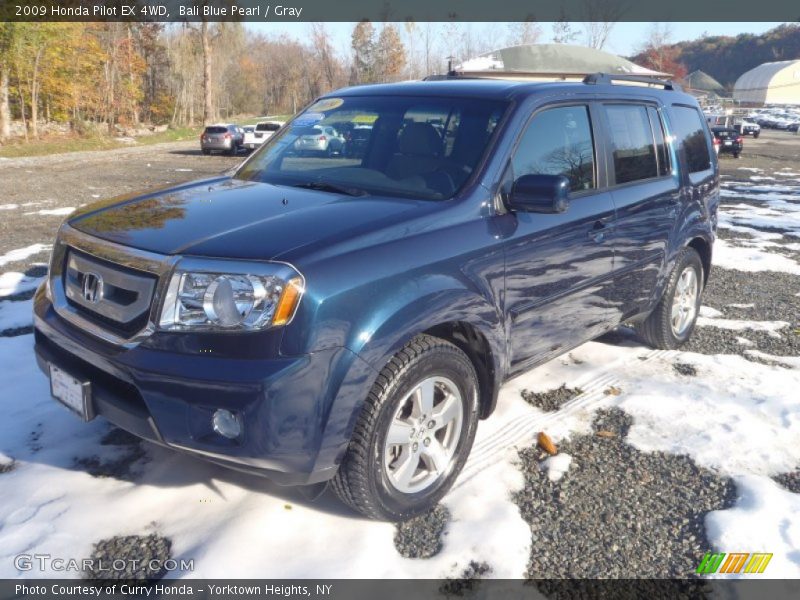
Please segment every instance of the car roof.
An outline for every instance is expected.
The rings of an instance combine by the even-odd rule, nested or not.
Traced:
[[[587,84],[583,82],[551,81],[521,81],[513,80],[470,78],[465,77],[438,80],[402,82],[398,83],[364,85],[345,88],[330,93],[325,97],[345,97],[375,95],[399,95],[440,97],[454,95],[487,99],[510,100],[526,97],[533,94],[572,93],[624,93],[633,96],[650,96],[654,94],[670,94],[669,98],[679,102],[695,104],[694,98],[680,91],[666,90],[656,87],[629,85],[615,85],[608,83]]]

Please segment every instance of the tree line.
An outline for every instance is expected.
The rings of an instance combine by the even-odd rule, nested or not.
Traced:
[[[651,27],[649,39],[640,52],[631,58],[634,62],[657,69],[678,74],[701,70],[714,78],[730,91],[739,76],[762,63],[800,59],[800,23],[784,23],[762,34],[743,33],[736,36],[721,36],[705,33],[696,40],[674,43],[668,42],[669,30],[664,25]]]
[[[301,39],[285,35],[266,35],[238,23],[0,23],[0,143],[10,138],[12,121],[22,122],[25,138],[40,138],[42,123],[65,123],[76,133],[134,128],[144,124],[166,124],[174,127],[208,123],[243,114],[292,114],[318,95],[345,85],[413,79],[444,72],[449,62],[463,60],[502,46],[538,42],[543,34],[543,25],[534,21],[504,24],[438,23],[371,23],[366,21],[354,25],[348,45],[340,48],[324,24],[312,23]],[[603,47],[613,26],[613,21],[573,24],[563,19],[551,25],[553,41]]]

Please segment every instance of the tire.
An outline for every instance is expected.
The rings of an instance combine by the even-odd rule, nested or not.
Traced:
[[[736,160],[737,159],[740,157],[740,153],[736,152],[734,154],[733,152],[733,156]]]
[[[755,132],[753,134],[754,139],[759,137],[760,133],[759,131]]]
[[[701,304],[704,278],[703,267],[699,254],[692,248],[686,247],[679,252],[662,297],[653,312],[642,322],[635,325],[636,332],[647,344],[655,348],[664,350],[675,349],[687,342],[693,332]],[[695,290],[694,301],[680,294],[680,287],[684,282],[682,276],[687,269],[693,270]],[[678,317],[680,327],[675,328],[673,308],[676,302],[681,302],[681,298],[685,298],[683,309],[679,308],[675,311],[681,313],[686,310],[686,321]]]
[[[450,488],[463,467],[474,440],[479,410],[478,379],[472,362],[460,349],[445,340],[427,335],[419,335],[402,348],[383,368],[367,397],[342,463],[332,482],[332,489],[343,502],[364,515],[377,520],[402,521],[429,510],[437,504]],[[424,415],[406,412],[410,407],[418,408],[415,391],[422,388],[430,390],[432,413]],[[443,451],[441,470],[432,468],[427,448],[432,446]],[[434,419],[446,422],[445,412],[452,416],[451,424],[438,430],[428,429],[425,423],[434,424]],[[396,434],[399,420],[403,420],[398,445],[389,445],[387,438],[390,430]],[[406,485],[402,483],[404,472],[414,475]],[[419,384],[433,381],[428,389]],[[461,419],[456,433],[455,419]],[[413,465],[408,469],[401,469],[406,464]],[[454,405],[459,394],[461,403]],[[446,396],[444,390],[455,392]]]
[[[210,150],[206,149],[202,149],[203,156],[204,155],[210,155]]]

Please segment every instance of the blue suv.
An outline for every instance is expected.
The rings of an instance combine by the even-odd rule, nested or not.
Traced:
[[[342,501],[372,518],[402,520],[431,508],[449,490],[468,456],[479,420],[491,415],[503,382],[623,323],[633,324],[647,343],[663,349],[680,347],[692,333],[710,267],[719,198],[719,172],[709,130],[695,100],[668,82],[597,74],[577,82],[537,83],[462,78],[349,88],[319,99],[285,126],[231,174],[88,206],[64,222],[55,241],[48,279],[35,296],[35,341],[39,365],[50,376],[52,395],[86,421],[99,415],[139,437],[231,467],[264,475],[281,484],[320,487],[329,482]],[[302,152],[303,138],[324,127],[362,131],[363,145],[329,156]]]

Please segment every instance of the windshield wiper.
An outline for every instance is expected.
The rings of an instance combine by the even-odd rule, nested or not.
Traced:
[[[312,181],[291,185],[294,187],[334,193],[344,194],[350,196],[364,196],[369,194],[365,190],[358,188],[343,186],[326,182],[318,181]]]

